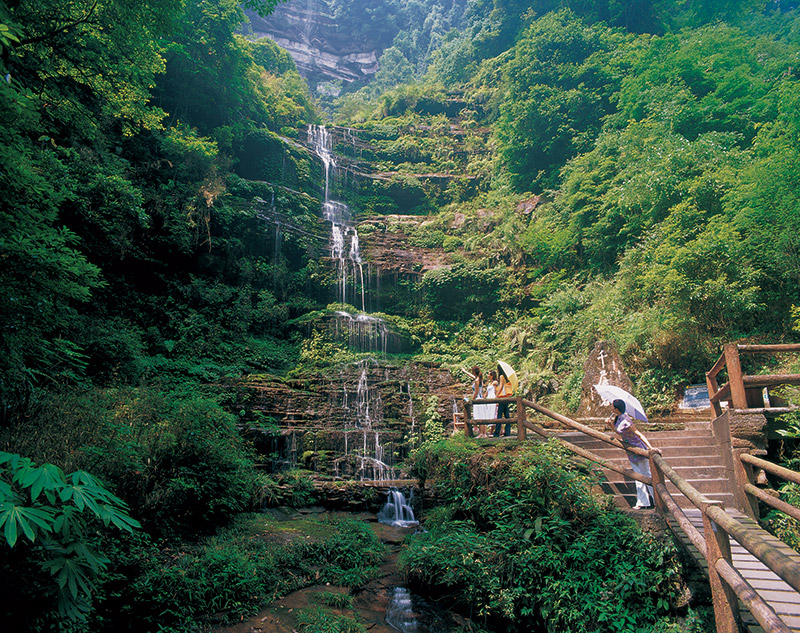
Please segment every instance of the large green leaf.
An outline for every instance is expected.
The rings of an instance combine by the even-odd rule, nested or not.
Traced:
[[[53,517],[46,511],[42,509],[21,506],[8,502],[2,502],[0,506],[0,527],[4,527],[4,534],[6,541],[11,547],[15,546],[21,531],[29,541],[34,542],[37,534],[37,528],[48,532],[52,530],[51,522]]]

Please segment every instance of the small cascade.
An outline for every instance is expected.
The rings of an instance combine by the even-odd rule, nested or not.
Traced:
[[[387,452],[381,437],[380,427],[383,422],[383,402],[379,388],[371,384],[370,369],[378,364],[372,359],[366,359],[358,362],[358,379],[355,389],[355,407],[351,406],[353,395],[347,385],[343,386],[342,409],[347,417],[343,434],[344,453],[333,462],[336,475],[346,475],[357,476],[360,480],[377,481],[390,481],[397,478],[397,472],[392,464],[393,458],[391,451]]]
[[[406,384],[405,390],[408,395],[408,414],[410,422],[410,427],[409,438],[412,446],[416,446],[416,424],[414,412],[413,398],[412,395],[411,384],[410,382]]]
[[[333,316],[332,326],[329,330],[335,339],[346,343],[349,349],[356,352],[369,353],[379,353],[384,355],[388,352],[402,349],[402,342],[396,334],[391,331],[386,321],[378,317],[365,314],[354,315],[344,311],[336,311]]]
[[[415,633],[418,631],[417,620],[412,608],[412,597],[409,591],[404,587],[395,587],[392,592],[391,600],[387,608],[386,621],[391,627],[403,633]]]
[[[370,387],[368,377],[368,370],[366,362],[361,362],[362,370],[359,377],[356,393],[356,426],[360,428],[371,429],[373,424],[373,416],[379,409],[382,417],[382,399],[379,391]]]
[[[387,502],[378,514],[378,519],[380,523],[401,527],[413,527],[419,524],[414,515],[413,510],[407,501],[403,493],[398,490],[391,490],[388,494]]]

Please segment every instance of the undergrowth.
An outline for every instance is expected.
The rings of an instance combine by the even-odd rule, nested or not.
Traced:
[[[399,563],[414,588],[438,596],[495,631],[559,631],[584,632],[648,630],[662,620],[668,625],[680,590],[680,568],[674,546],[643,532],[631,517],[615,510],[608,501],[591,493],[592,475],[578,469],[561,448],[553,443],[479,452],[467,440],[445,440],[415,453],[415,468],[429,481],[443,505],[426,518],[427,532],[411,536]]]

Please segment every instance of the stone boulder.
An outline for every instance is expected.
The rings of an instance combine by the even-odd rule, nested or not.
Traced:
[[[605,405],[593,386],[597,384],[605,383],[619,387],[633,394],[633,384],[624,370],[621,358],[615,344],[611,341],[598,341],[589,354],[584,364],[584,376],[581,386],[581,403],[577,415],[581,418],[606,418],[610,413],[610,407]]]

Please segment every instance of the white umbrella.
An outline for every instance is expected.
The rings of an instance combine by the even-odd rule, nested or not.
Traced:
[[[593,386],[604,402],[609,403],[616,399],[622,400],[626,405],[626,412],[633,418],[646,422],[648,421],[642,405],[633,395],[621,388],[612,385],[604,384],[597,384]]]

